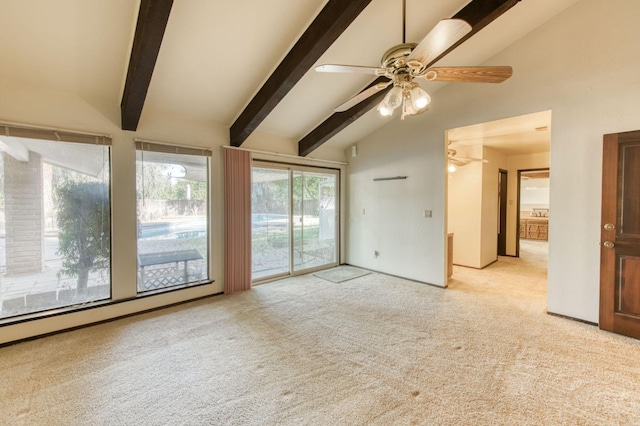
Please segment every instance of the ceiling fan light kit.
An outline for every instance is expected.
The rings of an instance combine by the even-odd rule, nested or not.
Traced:
[[[509,78],[512,74],[512,67],[428,67],[441,55],[465,36],[472,31],[471,25],[461,19],[443,19],[428,33],[420,43],[406,43],[404,31],[406,19],[405,4],[403,0],[403,43],[392,47],[385,52],[381,60],[381,67],[359,66],[332,64],[319,65],[314,69],[318,72],[333,73],[363,73],[390,78],[389,83],[379,83],[360,92],[336,108],[335,112],[343,112],[364,100],[385,89],[393,83],[393,87],[378,105],[377,110],[383,116],[392,116],[395,109],[401,106],[401,119],[426,112],[431,99],[427,92],[414,82],[414,78],[423,78],[428,81],[455,82],[482,82],[499,83]]]
[[[377,109],[382,116],[391,116],[396,108],[402,106],[402,112],[401,119],[408,115],[416,115],[425,111],[427,106],[431,100],[430,96],[416,83],[411,81],[411,79],[407,79],[398,83],[394,83],[394,87],[389,91],[379,105]]]

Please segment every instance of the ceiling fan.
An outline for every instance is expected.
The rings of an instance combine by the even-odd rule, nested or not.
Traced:
[[[318,72],[339,73],[362,73],[388,77],[390,81],[376,84],[355,95],[336,108],[335,112],[342,112],[392,85],[393,87],[376,108],[382,116],[390,116],[396,108],[401,107],[401,120],[407,116],[416,115],[427,112],[431,97],[413,80],[419,78],[439,82],[476,82],[499,83],[509,78],[512,74],[512,68],[507,66],[451,67],[427,67],[432,62],[471,31],[472,27],[465,21],[458,19],[443,19],[430,31],[420,43],[406,43],[406,0],[403,0],[403,43],[392,47],[386,51],[382,57],[380,67],[332,64],[319,65],[314,69]]]
[[[458,156],[456,150],[449,147],[447,151],[448,165],[448,172],[455,172],[457,169],[457,167],[461,167],[474,162],[488,163],[489,161],[485,159],[481,158],[467,157]]]

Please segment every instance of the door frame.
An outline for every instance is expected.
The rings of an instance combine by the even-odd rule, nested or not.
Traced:
[[[507,226],[508,214],[508,171],[499,167],[499,180],[498,213],[498,235],[497,256],[506,256],[507,242],[507,236],[508,230]]]
[[[341,232],[341,222],[342,212],[340,188],[341,186],[341,168],[302,165],[293,163],[259,159],[252,159],[251,168],[269,168],[288,171],[289,183],[289,272],[269,276],[255,280],[252,279],[252,285],[257,285],[280,279],[287,277],[302,275],[337,266],[340,264]],[[322,265],[315,267],[302,270],[294,271],[293,262],[294,235],[293,214],[294,209],[293,200],[293,171],[298,171],[314,173],[327,173],[336,175],[335,196],[335,201],[336,205],[335,218],[336,223],[335,230],[335,261],[331,263]]]
[[[520,257],[520,218],[521,188],[521,176],[523,172],[544,171],[550,171],[550,167],[545,167],[543,168],[521,169],[517,170],[517,187],[516,206],[517,210],[516,219],[516,252],[515,257]]]

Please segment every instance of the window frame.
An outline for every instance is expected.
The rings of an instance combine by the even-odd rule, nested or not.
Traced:
[[[163,154],[171,154],[197,156],[206,158],[206,190],[207,198],[205,203],[206,207],[205,219],[206,231],[206,240],[207,256],[204,260],[205,265],[206,277],[199,280],[175,284],[163,287],[141,291],[139,287],[140,271],[140,260],[138,248],[138,235],[136,235],[136,276],[135,281],[136,298],[141,298],[209,284],[215,282],[212,277],[213,275],[212,265],[213,257],[211,252],[212,246],[211,242],[212,230],[211,210],[212,196],[212,191],[211,166],[213,154],[212,150],[208,148],[188,146],[170,143],[153,141],[134,138],[136,161],[136,178],[135,182],[136,190],[136,218],[138,214],[137,180],[138,152],[141,152],[143,157],[145,151]],[[136,223],[136,234],[138,231],[138,223]]]
[[[108,296],[86,301],[75,301],[69,304],[50,307],[45,309],[6,316],[0,316],[0,326],[16,324],[35,319],[45,318],[71,312],[79,311],[113,303],[113,232],[114,228],[113,221],[113,166],[112,139],[111,135],[23,124],[0,121],[0,135],[15,138],[21,138],[36,141],[61,143],[91,145],[99,145],[106,149],[106,170],[109,178],[105,181],[108,185],[109,250],[108,263]],[[46,163],[54,167],[65,167],[50,161]],[[43,226],[42,231],[44,236],[45,229]],[[43,189],[42,197],[46,196]]]

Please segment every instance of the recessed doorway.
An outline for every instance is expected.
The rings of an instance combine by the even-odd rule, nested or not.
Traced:
[[[540,255],[543,251],[548,253],[548,235],[550,211],[549,209],[550,181],[549,177],[550,173],[548,168],[543,169],[523,170],[518,170],[518,230],[517,237],[518,241],[516,255],[518,257],[525,257],[530,254]]]
[[[457,167],[449,167],[448,192],[448,233],[453,235],[453,249],[452,262],[454,266],[452,280],[456,281],[456,271],[465,270],[459,266],[485,271],[508,265],[535,262],[537,271],[543,270],[546,278],[548,250],[548,229],[533,221],[531,231],[537,231],[535,238],[522,238],[522,245],[519,235],[521,217],[548,221],[549,207],[548,199],[549,189],[548,181],[551,131],[551,110],[467,126],[448,130],[446,136],[449,164]],[[521,212],[519,193],[520,189],[520,171],[543,169],[547,175],[546,186],[547,201],[528,206],[525,213]],[[526,203],[529,194],[537,193],[535,189],[522,189],[528,193],[523,199]],[[532,176],[525,175],[525,179],[531,180]]]

